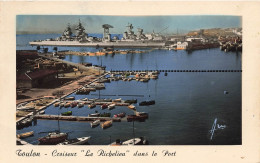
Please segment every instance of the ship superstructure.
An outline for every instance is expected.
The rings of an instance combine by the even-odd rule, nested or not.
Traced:
[[[103,40],[104,41],[109,41],[107,42],[111,41],[111,34],[109,32],[109,28],[113,28],[114,27],[108,24],[105,24],[101,26],[104,28],[103,37],[102,41]]]
[[[97,47],[111,47],[109,46],[118,47],[163,47],[165,46],[165,42],[160,42],[152,40],[154,39],[149,39],[143,32],[143,28],[138,28],[137,34],[134,33],[133,28],[134,28],[132,24],[128,23],[126,31],[123,34],[123,36],[121,40],[116,36],[115,35],[112,39],[110,32],[109,34],[109,29],[114,27],[111,25],[107,24],[103,24],[102,27],[104,29],[103,36],[102,38],[92,37],[87,34],[85,29],[79,19],[79,24],[75,27],[76,33],[77,34],[73,35],[72,30],[69,23],[68,25],[64,31],[61,37],[59,37],[55,39],[49,39],[31,42],[29,42],[30,45],[35,46],[76,46]]]
[[[141,40],[147,40],[148,39],[143,33],[143,29],[139,28],[138,27],[138,31],[136,39]]]
[[[133,41],[131,40],[136,40],[136,35],[135,35],[133,30],[132,29],[134,28],[133,25],[128,23],[129,24],[125,27],[127,27],[127,31],[123,33],[123,37],[122,40],[124,40],[131,41],[129,40]]]
[[[79,23],[78,26],[74,29],[77,31],[76,34],[76,40],[80,42],[85,42],[86,41],[88,36],[85,32],[85,29],[82,25],[79,19]]]
[[[62,35],[59,40],[64,41],[68,41],[66,40],[70,41],[72,38],[72,32],[70,26],[70,24],[68,24],[66,29],[64,31]]]
[[[68,24],[61,37],[59,37],[55,40],[60,41],[73,41],[86,42],[88,37],[88,36],[85,31],[85,29],[82,25],[79,19],[79,24],[75,27],[76,33],[74,37],[72,31],[72,30],[70,26],[70,24]]]

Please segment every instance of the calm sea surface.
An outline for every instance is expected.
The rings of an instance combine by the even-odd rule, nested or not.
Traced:
[[[140,106],[136,105],[138,111],[144,111],[149,113],[149,119],[144,122],[135,122],[134,126],[135,136],[138,137],[143,136],[153,145],[237,145],[242,143],[241,124],[241,72],[198,72],[194,73],[188,72],[170,72],[166,77],[162,72],[157,80],[151,80],[147,83],[132,81],[114,81],[110,83],[106,83],[106,89],[100,91],[100,95],[116,95],[114,96],[102,96],[102,98],[122,98],[123,100],[137,98],[139,103],[144,100],[155,100],[157,104],[150,106]],[[184,51],[154,50],[146,53],[138,54],[119,54],[95,57],[87,56],[79,56],[67,55],[65,60],[78,63],[83,62],[89,62],[99,65],[101,64],[106,66],[108,70],[152,70],[156,69],[169,70],[173,69],[188,70],[241,70],[241,53],[236,53],[230,52],[226,53],[216,48],[214,49],[198,50],[191,53]],[[69,137],[71,138],[87,136],[91,136],[90,145],[106,145],[118,138],[124,140],[129,139],[133,137],[133,122],[115,122],[112,127],[102,131],[101,126],[91,129],[89,123],[60,121],[60,128],[62,132],[70,132]],[[86,106],[82,108],[64,108],[60,109],[51,105],[45,110],[46,114],[59,114],[63,112],[71,110],[75,116],[85,116],[96,111],[102,112],[111,112],[112,115],[122,112],[132,115],[132,111],[125,107],[117,107],[113,110],[102,110],[98,107],[89,110]],[[58,121],[38,120],[37,125],[22,129],[16,132],[21,133],[29,131],[34,131],[35,135],[24,140],[34,144],[38,143],[37,138],[47,135],[38,133],[41,132],[58,130]],[[28,45],[28,41],[58,37],[59,34],[43,35],[17,35],[17,50],[26,49],[37,49]],[[95,48],[69,47],[58,47],[58,50],[97,51]],[[212,141],[210,131],[214,121],[217,117],[217,124],[227,126],[223,129],[215,130]],[[98,92],[92,92],[88,95],[70,95],[76,97],[76,99],[85,98],[98,98]],[[120,95],[144,95],[144,97],[118,96]],[[227,90],[230,94],[223,94]],[[49,47],[50,52],[54,47]],[[96,34],[93,36],[101,36]]]

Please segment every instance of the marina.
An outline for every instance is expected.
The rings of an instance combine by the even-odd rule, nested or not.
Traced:
[[[239,79],[241,74],[238,72],[235,73],[230,71],[231,72],[204,72],[199,74],[187,72],[190,79],[205,76],[209,76],[208,80],[201,83],[197,82],[193,83],[185,89],[182,89],[185,87],[179,87],[185,85],[181,80],[177,80],[177,78],[184,78],[183,73],[173,73],[169,72],[168,76],[164,76],[164,72],[159,73],[157,80],[151,80],[147,83],[140,82],[133,80],[129,82],[127,81],[127,88],[125,84],[126,81],[120,80],[105,84],[106,88],[104,90],[100,90],[100,96],[105,99],[118,99],[120,98],[125,101],[130,100],[130,103],[135,102],[139,103],[143,101],[156,99],[155,105],[150,105],[148,109],[147,106],[137,107],[138,112],[149,112],[149,118],[144,122],[136,122],[137,129],[136,130],[136,135],[143,136],[145,132],[153,132],[153,130],[146,127],[153,125],[154,127],[158,126],[153,123],[154,119],[158,120],[161,116],[165,114],[164,112],[171,112],[171,105],[175,106],[174,113],[171,117],[175,117],[171,123],[177,123],[178,118],[176,112],[183,115],[188,114],[189,106],[188,104],[183,107],[183,103],[187,103],[191,100],[197,105],[196,110],[200,110],[204,107],[206,108],[202,110],[210,109],[206,104],[210,102],[220,106],[227,111],[231,113],[231,108],[227,109],[224,105],[219,105],[221,104],[214,99],[220,99],[228,103],[228,102],[222,91],[212,99],[206,98],[212,92],[216,91],[213,87],[206,92],[200,93],[201,98],[205,98],[205,100],[196,101],[194,97],[186,98],[185,92],[194,91],[198,93],[199,89],[195,88],[202,88],[206,85],[210,86],[210,81],[214,79],[219,81],[217,84],[217,88],[221,90],[227,90],[227,89],[222,83],[232,82],[235,79]],[[100,127],[92,128],[96,131],[88,130],[91,129],[90,124],[88,129],[83,125],[86,124],[76,120],[71,121],[61,120],[60,123],[61,129],[64,130],[62,126],[67,126],[65,130],[68,132],[72,130],[76,132],[69,134],[73,137],[80,137],[85,136],[81,134],[82,127],[83,129],[93,134],[85,135],[93,137],[88,142],[91,144],[103,145],[101,144],[109,144],[109,134],[114,140],[117,138],[126,139],[130,139],[132,134],[128,129],[124,129],[124,134],[115,134],[117,133],[116,129],[119,127],[124,128],[127,126],[131,128],[131,122],[124,121],[113,123],[112,126],[104,130],[99,131]],[[44,130],[51,130],[51,128],[46,126],[58,126],[57,125],[57,120],[52,121],[37,119],[37,125],[35,126],[27,127],[21,130],[17,130],[18,133],[29,130],[34,130],[36,132],[44,129],[37,129],[39,125],[48,127]],[[100,107],[95,107],[90,110],[86,104],[85,106],[80,109],[76,107],[72,109],[73,115],[71,116],[85,116],[89,118],[87,114],[92,114],[96,111],[100,112],[101,111]],[[86,102],[90,99],[98,98],[99,94],[98,92],[92,93],[91,92],[87,95],[73,94],[69,96],[72,99],[78,100],[78,102]],[[116,106],[116,108],[111,110],[111,116],[124,112],[128,115],[133,115],[133,111],[127,108],[128,104],[127,102],[126,106]],[[58,108],[51,105],[45,110],[45,114],[58,115]],[[149,140],[150,144],[164,144],[163,141],[159,141],[151,136],[145,136]],[[231,96],[234,96],[234,94],[240,86],[235,84],[230,85],[228,91],[231,92]],[[166,94],[170,92],[169,87],[170,89],[178,92],[178,96],[167,97]],[[29,142],[32,141],[39,135],[36,133],[34,137],[29,137],[25,139]],[[185,141],[181,141],[180,136],[178,140],[171,143],[178,144],[179,141],[181,145],[187,142]],[[204,116],[200,115],[200,117],[204,117],[204,121],[211,121],[207,114],[204,114]],[[161,119],[159,123],[169,123],[169,121]],[[101,106],[102,102],[95,102],[95,105]],[[183,123],[187,124],[189,121],[182,118]],[[102,138],[98,135],[102,133],[107,136]],[[174,80],[175,85],[171,85],[172,80]],[[67,111],[67,108],[62,107],[62,110]],[[208,142],[206,136],[205,138],[204,143]],[[128,89],[135,86],[135,90]],[[230,69],[235,69],[238,67],[234,66]],[[131,99],[137,99],[137,101],[131,101]],[[140,97],[144,92],[146,95]],[[162,133],[165,130],[159,129]],[[151,88],[156,88],[158,89],[151,90]],[[239,100],[237,95],[235,99]],[[221,116],[223,120],[226,117]],[[109,104],[113,102],[105,102]],[[178,138],[178,134],[174,136]],[[149,99],[148,95],[152,96]],[[176,126],[176,129],[181,128]],[[56,130],[57,127],[52,128]],[[190,140],[188,144],[192,143]],[[104,111],[107,112],[108,108]],[[168,144],[171,142],[165,142]],[[239,107],[232,106],[235,108]],[[239,105],[238,100],[237,103]]]
[[[144,144],[159,145],[218,145],[241,144],[241,126],[237,125],[241,123],[241,77],[242,73],[241,58],[242,54],[240,50],[222,50],[218,41],[209,44],[204,42],[199,45],[193,41],[193,46],[185,46],[187,41],[198,40],[205,41],[201,38],[192,38],[188,37],[180,42],[165,40],[158,41],[154,40],[156,33],[152,41],[139,28],[137,33],[133,33],[133,25],[128,23],[126,32],[119,38],[112,37],[107,28],[113,28],[107,24],[103,25],[104,31],[102,37],[95,37],[83,32],[85,30],[80,21],[77,27],[78,32],[72,36],[69,25],[61,36],[57,34],[43,35],[19,35],[17,49],[31,50],[37,48],[37,58],[26,59],[26,66],[30,62],[37,71],[25,72],[28,76],[38,82],[30,83],[32,88],[20,88],[19,97],[26,97],[17,102],[17,136],[33,131],[33,134],[23,139],[31,144],[58,144],[65,145],[74,144],[107,145],[111,144],[122,145]],[[41,93],[51,98],[45,98],[41,96],[26,100],[27,92],[41,92],[40,81],[33,73],[48,68],[57,71],[49,71],[45,78],[57,82],[63,81],[60,85],[50,89],[48,94]],[[231,127],[226,127],[224,132],[219,131],[215,135],[216,139],[210,139],[209,131],[212,123],[217,116],[219,122]],[[28,37],[41,38],[37,41],[28,40],[30,45],[21,43]],[[23,83],[19,80],[19,84],[28,86],[28,82]],[[20,51],[17,53],[34,53],[30,51],[24,52]],[[48,141],[54,135],[56,140]],[[111,140],[118,140],[113,144]],[[25,79],[23,75],[20,79]]]

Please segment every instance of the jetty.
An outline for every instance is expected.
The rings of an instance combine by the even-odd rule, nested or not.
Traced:
[[[184,70],[179,69],[175,69],[173,70],[112,70],[108,72],[113,73],[120,73],[131,72],[135,73],[137,72],[141,73],[152,72],[242,72],[242,70],[215,70],[211,69],[205,70],[206,69],[202,70],[196,70],[192,69],[186,70],[188,69]]]
[[[38,54],[39,56],[47,59],[56,61],[62,63],[64,63],[71,66],[76,67],[80,70],[89,71],[91,69],[96,68],[94,67],[87,67],[84,65],[77,63],[75,63],[71,62],[56,58],[48,56],[49,55]],[[102,72],[100,69],[100,74],[104,73],[103,69]]]
[[[95,117],[79,116],[69,116],[53,115],[35,115],[34,118],[37,119],[53,120],[57,120],[72,121],[76,121],[91,122],[96,120],[105,121],[112,120],[114,122],[121,122],[121,118],[116,118],[112,117],[114,118],[106,117]]]

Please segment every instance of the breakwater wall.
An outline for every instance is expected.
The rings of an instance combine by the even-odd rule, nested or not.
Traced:
[[[174,69],[176,70],[111,70],[110,73],[116,72],[115,73],[131,72],[242,72],[242,70],[209,70],[211,69],[205,70],[178,70]]]
[[[121,120],[121,118],[117,118],[105,117],[92,117],[76,116],[69,116],[53,115],[35,115],[34,118],[37,119],[53,120],[57,120],[72,121],[82,121],[89,122],[93,121],[98,120],[102,121],[113,120],[113,122],[120,122]]]

